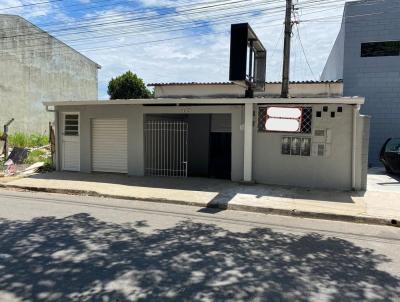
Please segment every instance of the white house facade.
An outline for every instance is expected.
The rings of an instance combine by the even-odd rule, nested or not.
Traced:
[[[215,177],[248,182],[346,190],[365,190],[368,164],[368,149],[369,117],[360,115],[359,110],[365,99],[359,97],[349,98],[294,98],[288,99],[259,97],[251,99],[239,98],[175,98],[140,100],[84,101],[76,102],[45,102],[46,109],[55,113],[57,132],[57,169],[62,170],[86,172],[109,172],[140,176],[193,177]]]

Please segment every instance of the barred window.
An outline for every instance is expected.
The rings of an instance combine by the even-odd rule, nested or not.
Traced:
[[[285,107],[271,106],[269,107],[260,107],[258,113],[258,130],[268,132],[284,132],[311,133],[312,129],[312,107]]]

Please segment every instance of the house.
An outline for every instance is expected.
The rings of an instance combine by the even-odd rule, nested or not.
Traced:
[[[359,110],[364,101],[361,97],[296,97],[289,99],[273,97],[240,98],[236,97],[216,98],[205,97],[179,98],[162,98],[146,100],[131,100],[43,102],[47,110],[54,112],[57,131],[57,143],[56,165],[58,170],[89,172],[112,172],[138,176],[201,177],[213,177],[248,182],[346,190],[355,189],[365,189],[368,161],[368,150],[369,118],[360,114]]]
[[[216,82],[210,83],[189,82],[185,83],[152,83],[147,86],[154,87],[154,93],[156,98],[234,98],[243,97],[245,93],[246,87],[240,86],[230,82]],[[309,98],[328,97],[339,97],[343,96],[343,84],[341,80],[336,80],[334,81],[298,81],[290,82],[289,91],[291,97]],[[281,93],[281,82],[267,82],[265,85],[265,91],[254,92],[256,97],[280,97]]]
[[[1,107],[0,114],[0,127],[13,117],[15,120],[10,127],[10,133],[20,131],[30,133],[35,132],[44,133],[48,128],[48,123],[52,119],[52,115],[44,111],[42,105],[42,101],[81,100],[97,99],[97,76],[99,65],[70,47],[29,22],[20,16],[0,14],[0,103]]]
[[[322,82],[339,79],[343,79],[343,90],[344,96],[361,95],[365,97],[366,102],[360,112],[371,116],[370,159],[370,165],[378,165],[380,149],[385,141],[391,137],[400,137],[400,24],[398,20],[400,12],[400,0],[390,0],[372,1],[364,0],[362,1],[347,2],[345,6],[341,28],[335,43],[327,61],[321,77]]]

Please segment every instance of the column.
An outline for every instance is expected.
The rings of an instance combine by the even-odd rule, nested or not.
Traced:
[[[245,103],[244,124],[244,175],[243,180],[246,182],[252,182],[252,157],[253,135],[253,103]]]

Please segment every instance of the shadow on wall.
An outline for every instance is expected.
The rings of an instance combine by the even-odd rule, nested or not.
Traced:
[[[22,301],[122,301],[135,300],[166,301],[225,300],[266,301],[307,301],[312,297],[317,300],[325,293],[331,301],[393,301],[399,298],[400,279],[378,269],[379,264],[389,261],[384,256],[375,254],[372,250],[360,248],[345,240],[334,238],[325,238],[315,234],[297,235],[287,234],[256,228],[246,233],[234,233],[212,225],[185,221],[169,229],[159,230],[145,236],[139,229],[147,225],[146,221],[122,225],[107,223],[96,219],[87,214],[78,214],[66,218],[43,217],[29,221],[0,220],[0,293],[5,292]]]

